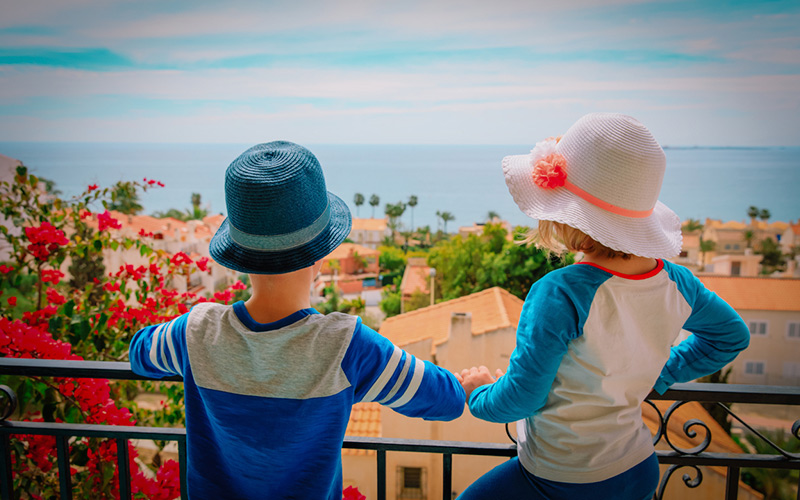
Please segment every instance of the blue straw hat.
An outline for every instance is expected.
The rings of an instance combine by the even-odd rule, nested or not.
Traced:
[[[328,191],[320,164],[315,156],[302,146],[287,141],[276,141],[254,146],[243,153],[227,167],[225,179],[225,194],[228,216],[210,242],[210,254],[215,261],[230,269],[249,274],[283,274],[310,266],[330,253],[349,235],[352,223],[350,211],[342,200]]]

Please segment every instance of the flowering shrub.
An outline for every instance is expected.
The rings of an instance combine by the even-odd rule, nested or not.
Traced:
[[[0,295],[6,295],[0,303],[0,356],[43,359],[120,361],[126,359],[129,341],[141,326],[170,320],[200,301],[232,302],[245,286],[239,282],[209,297],[177,291],[173,285],[195,273],[210,272],[208,258],[195,261],[183,252],[172,255],[148,245],[148,235],[133,239],[119,235],[120,222],[106,209],[112,193],[164,186],[159,181],[145,180],[145,184],[122,182],[108,189],[90,184],[81,195],[66,201],[40,191],[38,179],[20,165],[12,183],[0,182],[0,213],[21,231],[2,225],[0,231],[10,250],[9,261],[0,265]],[[118,381],[95,379],[20,377],[3,376],[0,382],[10,386],[18,396],[17,420],[101,424],[131,426],[137,423],[156,426],[183,425],[183,387],[181,383]],[[119,498],[116,441],[93,438],[81,438],[70,441],[69,451],[74,496],[78,498]],[[14,488],[24,498],[37,499],[57,496],[58,483],[54,437],[21,435],[12,439]],[[136,449],[128,444],[133,498],[174,499],[180,495],[179,466],[174,460],[162,461],[158,453],[152,464],[140,466]],[[63,270],[71,263],[102,262],[104,253],[121,249],[137,252],[144,264],[125,263],[117,269],[103,271],[102,263],[89,268],[81,282],[70,266],[71,281],[67,284]],[[160,391],[165,396],[160,409],[141,410],[133,400],[140,391]]]

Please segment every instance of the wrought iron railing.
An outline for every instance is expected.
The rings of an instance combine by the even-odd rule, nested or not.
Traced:
[[[702,481],[701,465],[727,469],[726,500],[738,498],[741,469],[747,467],[769,469],[785,469],[800,470],[800,455],[783,449],[755,429],[723,404],[744,403],[800,406],[800,387],[750,386],[741,385],[692,383],[676,385],[662,396],[652,392],[647,402],[658,415],[659,424],[653,443],[665,442],[669,449],[656,451],[660,463],[670,465],[662,477],[654,499],[660,500],[670,479],[678,469],[689,468],[695,475],[683,474],[683,481],[688,488],[696,488]],[[15,499],[12,482],[10,436],[23,434],[55,436],[57,445],[57,456],[61,499],[72,499],[69,457],[69,439],[75,437],[100,437],[117,441],[120,497],[124,500],[131,499],[128,450],[127,441],[134,439],[147,439],[177,442],[181,477],[181,496],[186,499],[186,429],[18,421],[10,420],[16,405],[16,395],[7,386],[0,386],[0,480],[0,493],[3,499]],[[453,455],[476,455],[500,457],[516,457],[515,444],[414,440],[379,438],[347,437],[342,448],[373,450],[377,453],[377,500],[386,500],[386,452],[432,453],[442,455],[443,499],[449,500],[452,489]],[[698,427],[705,433],[700,444],[689,449],[676,446],[670,436],[669,423],[678,408],[691,401],[711,402],[725,409],[728,414],[774,450],[774,454],[730,453],[715,453],[707,451],[712,439],[710,426],[698,419],[687,420],[682,426],[686,438],[696,438]],[[133,380],[149,380],[132,372],[129,363],[43,360],[0,358],[0,375],[44,377],[97,378]],[[788,430],[793,438],[800,440],[800,417]],[[675,401],[663,414],[653,400]],[[161,380],[181,381],[178,377]],[[796,496],[800,500],[800,487]]]

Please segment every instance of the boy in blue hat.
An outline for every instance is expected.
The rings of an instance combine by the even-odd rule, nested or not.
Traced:
[[[178,374],[184,378],[187,439],[187,478],[189,499],[342,499],[341,446],[353,403],[377,401],[407,416],[449,421],[462,415],[466,393],[452,374],[405,352],[352,316],[340,313],[322,315],[310,307],[309,291],[324,258],[350,234],[351,215],[344,201],[327,191],[321,167],[312,152],[290,142],[274,142],[250,147],[227,168],[225,183],[228,217],[210,242],[210,255],[220,264],[251,276],[252,297],[229,306],[203,302],[173,321],[140,329],[131,342],[130,359],[134,372],[156,378]]]

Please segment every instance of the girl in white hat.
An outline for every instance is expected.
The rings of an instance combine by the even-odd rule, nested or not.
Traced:
[[[484,366],[456,373],[465,389],[470,410],[477,418],[500,423],[517,422],[518,457],[502,464],[479,479],[459,497],[464,500],[498,498],[553,499],[651,499],[658,484],[659,470],[650,432],[641,419],[641,404],[652,388],[663,394],[670,385],[713,373],[732,361],[749,343],[748,327],[731,307],[704,286],[689,270],[662,259],[677,255],[681,246],[680,218],[657,199],[666,166],[664,152],[645,126],[630,116],[600,112],[583,117],[561,137],[538,142],[530,154],[503,158],[503,170],[508,187],[520,210],[540,222],[535,238],[546,249],[584,253],[580,263],[551,272],[533,285],[524,304],[517,331],[517,344],[505,376],[499,369],[496,380]],[[682,328],[694,334],[672,348]]]

